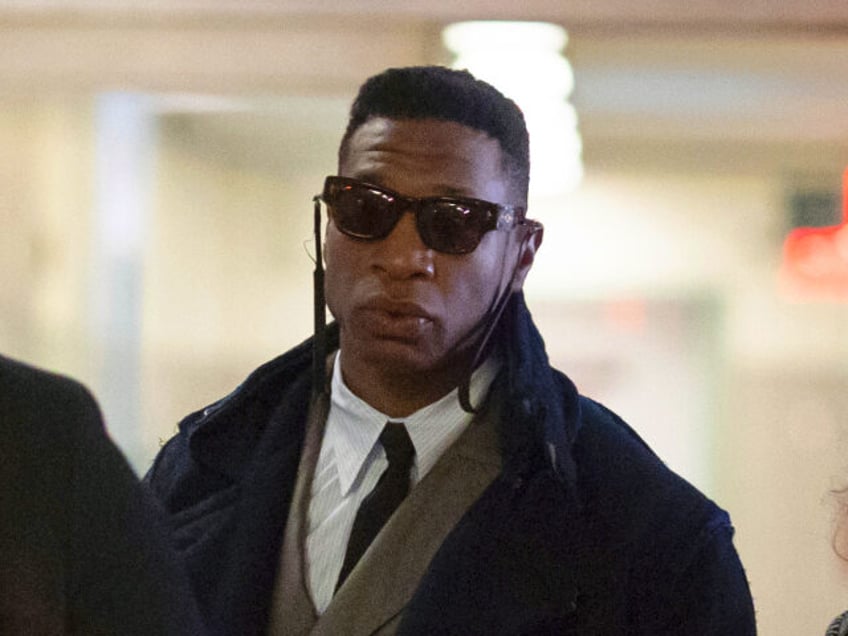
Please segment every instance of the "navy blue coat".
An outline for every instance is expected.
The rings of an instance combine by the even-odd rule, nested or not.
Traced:
[[[403,614],[399,634],[631,634],[655,636],[689,634],[746,636],[755,633],[753,607],[746,577],[732,543],[733,531],[727,514],[667,468],[624,421],[602,406],[578,394],[572,382],[549,366],[542,340],[519,294],[509,304],[496,335],[506,353],[506,364],[494,387],[508,396],[499,429],[505,468],[445,539]],[[311,388],[310,371],[312,344],[310,340],[256,370],[236,391],[217,403],[182,420],[179,433],[163,448],[145,479],[172,516],[177,544],[183,553],[204,615],[209,619],[214,633],[240,635],[264,633],[287,513],[295,481]],[[331,348],[337,346],[337,328],[328,329]]]

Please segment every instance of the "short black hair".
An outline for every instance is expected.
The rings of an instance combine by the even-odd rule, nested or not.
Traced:
[[[392,119],[434,119],[457,123],[486,133],[499,143],[505,159],[505,170],[517,194],[526,200],[529,183],[529,138],[523,113],[516,104],[491,85],[476,78],[466,70],[455,70],[440,66],[414,66],[388,69],[368,79],[361,87],[351,109],[347,126],[339,148],[339,163],[343,160],[350,139],[357,129],[372,117],[384,117]]]

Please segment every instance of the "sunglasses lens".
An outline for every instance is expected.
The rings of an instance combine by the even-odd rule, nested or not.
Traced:
[[[368,239],[385,238],[396,224],[398,215],[393,206],[394,199],[388,194],[361,185],[349,184],[333,186],[325,194],[325,200],[330,214],[336,226],[341,232],[357,238]]]
[[[424,243],[435,250],[452,254],[463,254],[471,252],[477,247],[485,231],[481,222],[485,215],[467,205],[443,201],[425,205],[418,215],[418,229]]]

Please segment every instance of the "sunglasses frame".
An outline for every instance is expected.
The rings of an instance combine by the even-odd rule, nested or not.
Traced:
[[[409,197],[387,188],[357,179],[339,176],[328,176],[325,180],[324,189],[318,197],[326,206],[329,217],[340,232],[354,239],[366,241],[375,241],[384,239],[389,236],[405,212],[411,212],[415,214],[417,230],[422,241],[429,248],[442,253],[458,255],[471,253],[475,250],[486,233],[493,230],[508,230],[525,223],[523,207],[500,204],[469,197],[438,196],[434,197]],[[384,202],[385,208],[393,214],[393,220],[374,235],[357,232],[338,224],[339,215],[335,211],[336,202],[341,191],[353,188],[363,189],[379,196]],[[432,244],[434,235],[427,220],[434,217],[434,210],[440,205],[456,206],[467,209],[475,218],[480,230],[472,245],[464,245],[451,249],[443,249]]]

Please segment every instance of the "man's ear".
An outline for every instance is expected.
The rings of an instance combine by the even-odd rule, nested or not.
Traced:
[[[518,260],[515,273],[512,282],[512,290],[516,292],[521,290],[526,276],[534,262],[536,253],[542,243],[544,231],[543,227],[540,223],[535,222],[522,227],[526,229],[521,240],[518,256]]]

